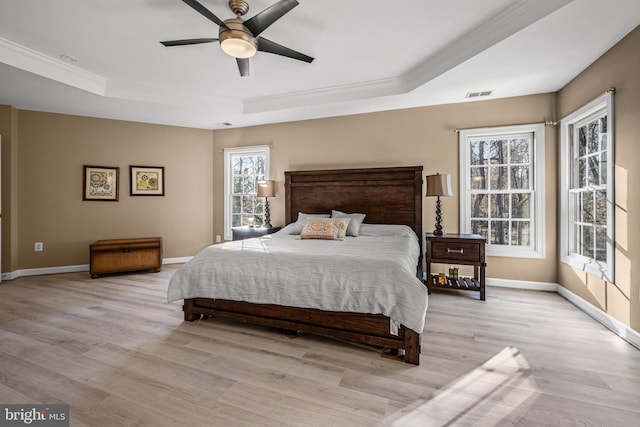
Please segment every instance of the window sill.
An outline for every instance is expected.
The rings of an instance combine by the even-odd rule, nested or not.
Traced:
[[[541,251],[529,248],[523,248],[503,246],[504,247],[493,246],[488,244],[486,247],[486,255],[494,257],[526,258],[531,259],[544,259],[545,257],[544,251]]]
[[[609,274],[609,270],[606,264],[589,258],[574,255],[572,256],[566,256],[562,257],[561,261],[570,266],[585,272],[588,274],[612,284],[615,284],[613,275]]]

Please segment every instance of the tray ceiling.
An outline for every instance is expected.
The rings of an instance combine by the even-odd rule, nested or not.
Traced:
[[[60,0],[53,2],[23,0],[0,3],[0,103],[24,109],[211,129],[254,125],[482,99],[500,98],[557,91],[640,23],[640,3],[636,0],[482,0],[405,0],[399,3],[381,0],[299,0],[300,4],[263,33],[264,37],[317,58],[310,64],[260,52],[251,59],[251,77],[240,77],[234,59],[223,53],[217,43],[167,48],[158,43],[162,40],[208,37],[217,37],[217,26],[179,0]],[[233,16],[225,0],[199,0],[222,20]],[[246,19],[273,4],[277,0],[251,0]],[[465,98],[466,93],[492,91],[488,97]]]

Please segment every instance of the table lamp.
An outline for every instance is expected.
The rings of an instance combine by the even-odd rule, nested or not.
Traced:
[[[441,196],[446,197],[453,196],[453,193],[451,185],[451,174],[446,174],[441,175],[439,173],[435,175],[426,176],[426,188],[427,186],[426,197],[437,196],[436,207],[436,220],[434,234],[440,236],[444,234],[442,227],[442,215],[440,198]]]
[[[265,208],[264,227],[268,228],[272,228],[270,221],[270,215],[269,211],[268,198],[275,196],[275,182],[272,180],[267,180],[263,181],[257,181],[257,197],[265,197]]]

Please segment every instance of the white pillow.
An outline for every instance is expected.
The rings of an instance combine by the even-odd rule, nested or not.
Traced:
[[[302,231],[307,220],[307,218],[330,218],[330,214],[306,214],[299,211],[297,220],[291,230],[289,234],[295,235],[299,235]]]
[[[340,211],[332,210],[331,218],[351,218],[346,233],[347,235],[357,237],[359,233],[360,227],[364,220],[367,214],[357,213],[348,214]]]

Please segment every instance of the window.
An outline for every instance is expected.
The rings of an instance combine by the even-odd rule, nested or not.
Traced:
[[[459,139],[460,151],[460,181],[461,233],[481,234],[487,241],[487,255],[496,256],[544,258],[544,124],[528,125],[466,130],[460,131]]]
[[[609,282],[614,281],[614,206],[613,153],[613,93],[609,92],[576,111],[561,121],[561,258],[562,262],[572,265]]]
[[[230,148],[224,149],[225,165],[225,196],[224,237],[227,241],[232,239],[231,227],[247,225],[252,221],[258,226],[262,226],[264,219],[264,198],[256,198],[256,182],[267,179],[269,175],[269,146],[251,146],[253,147]]]

